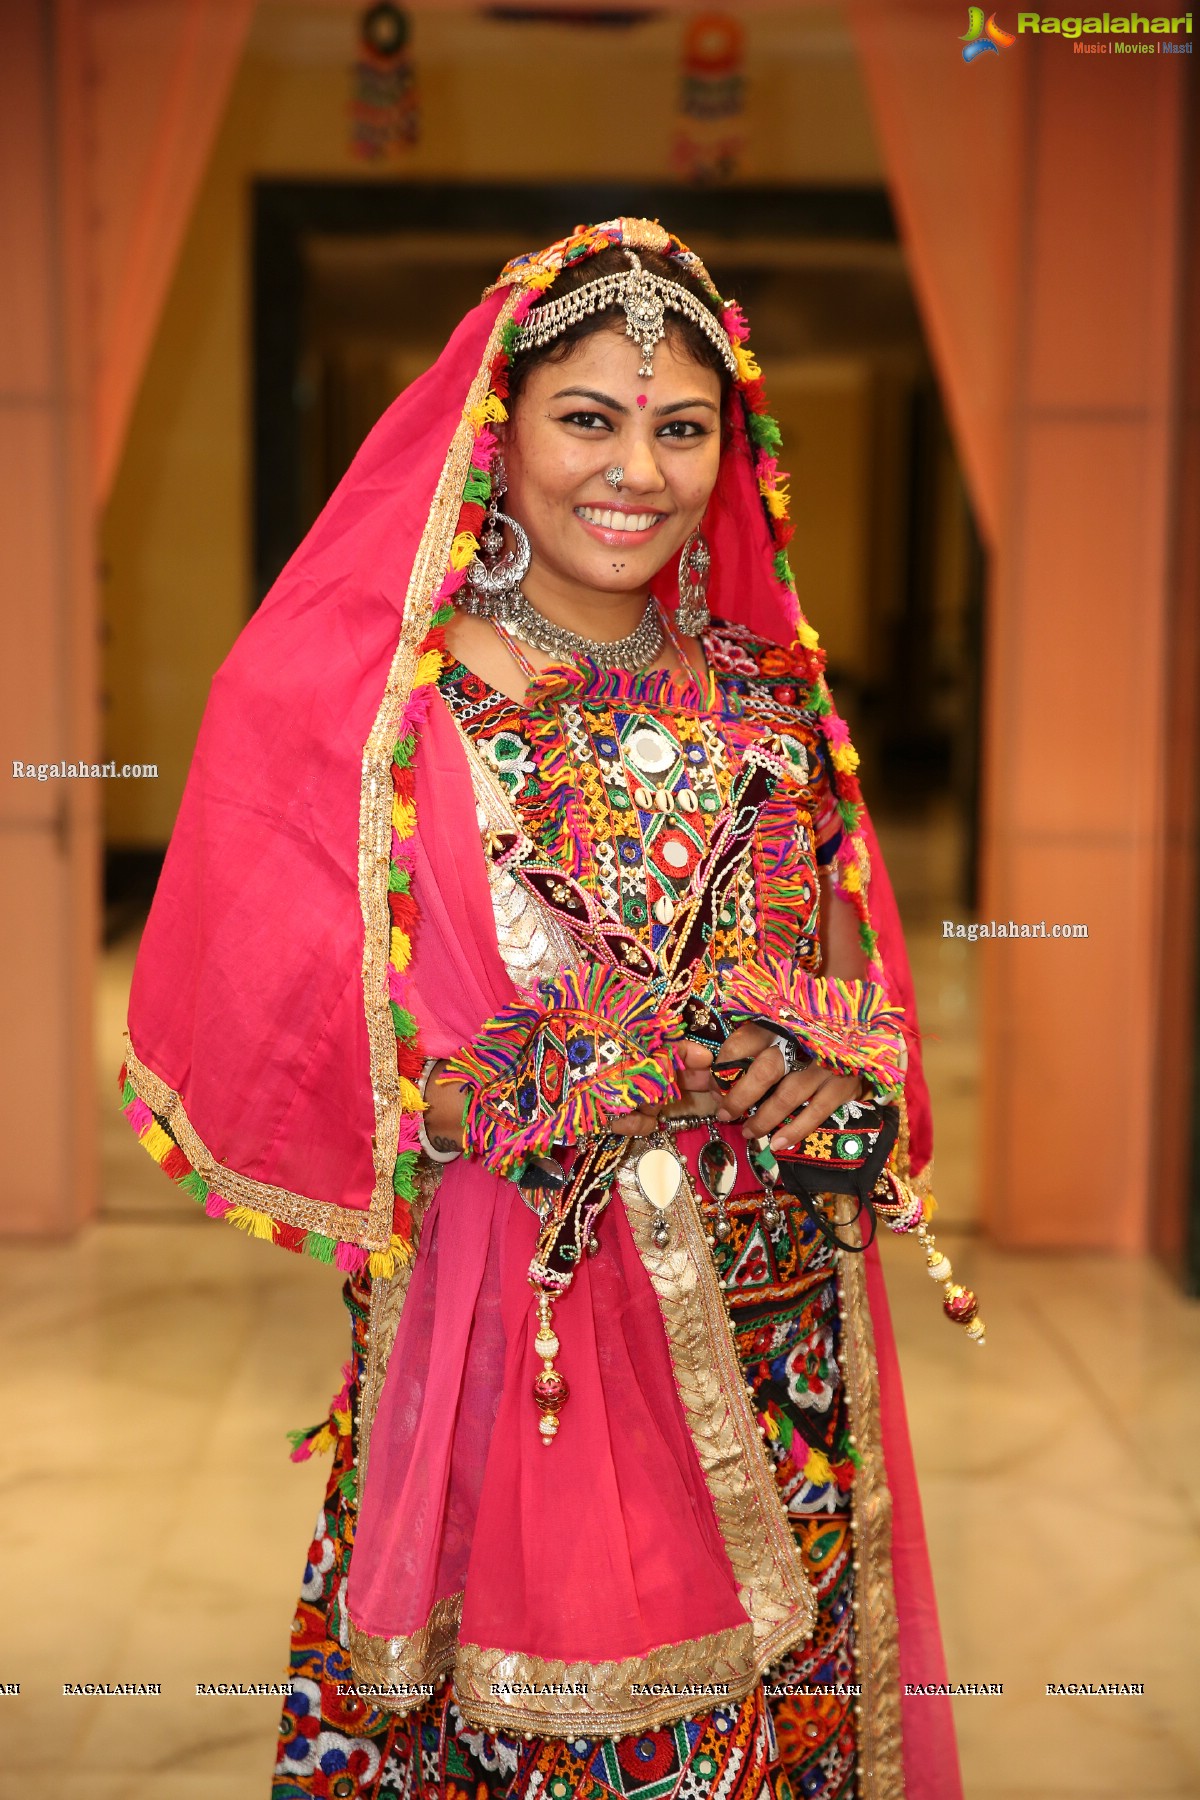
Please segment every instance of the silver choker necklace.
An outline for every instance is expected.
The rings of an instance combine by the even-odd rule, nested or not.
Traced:
[[[648,599],[642,618],[633,632],[618,640],[600,641],[590,639],[553,622],[537,611],[519,589],[511,601],[505,624],[511,633],[541,652],[557,659],[571,660],[585,655],[604,670],[638,671],[651,665],[661,652],[665,639],[659,610],[653,598]]]

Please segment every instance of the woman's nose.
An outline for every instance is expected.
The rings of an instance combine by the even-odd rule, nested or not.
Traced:
[[[666,484],[657,458],[654,440],[638,436],[634,441],[624,447],[624,473],[623,486],[640,493],[661,492]]]

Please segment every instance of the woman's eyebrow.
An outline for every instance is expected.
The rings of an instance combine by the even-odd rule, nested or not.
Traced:
[[[630,410],[617,400],[599,391],[580,387],[570,387],[556,393],[551,399],[556,400],[568,397],[584,397],[619,413],[626,413]]]
[[[569,387],[551,396],[554,401],[569,397],[580,397],[589,399],[621,414],[627,414],[630,409],[614,398],[599,391],[580,387]],[[655,416],[663,416],[698,406],[715,412],[719,409],[715,403],[703,397],[697,396],[680,400],[654,409]]]
[[[715,412],[718,408],[717,404],[703,397],[698,396],[681,400],[654,409],[655,416],[663,416],[693,407],[702,407]]]

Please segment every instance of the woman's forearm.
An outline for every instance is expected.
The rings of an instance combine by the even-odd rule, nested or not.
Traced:
[[[425,1088],[426,1108],[424,1116],[425,1132],[434,1148],[445,1151],[460,1150],[463,1146],[463,1114],[466,1090],[462,1083],[454,1080],[444,1082],[438,1079],[445,1069],[445,1061],[438,1061],[430,1074]]]
[[[822,950],[821,974],[845,980],[863,979],[867,972],[867,959],[861,944],[859,916],[853,904],[838,893],[828,872],[822,869],[820,880],[820,939]]]

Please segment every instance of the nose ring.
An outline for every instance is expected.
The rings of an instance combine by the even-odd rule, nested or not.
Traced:
[[[622,466],[612,466],[605,471],[604,478],[607,484],[615,490],[619,489],[623,481],[624,475],[624,470]]]

